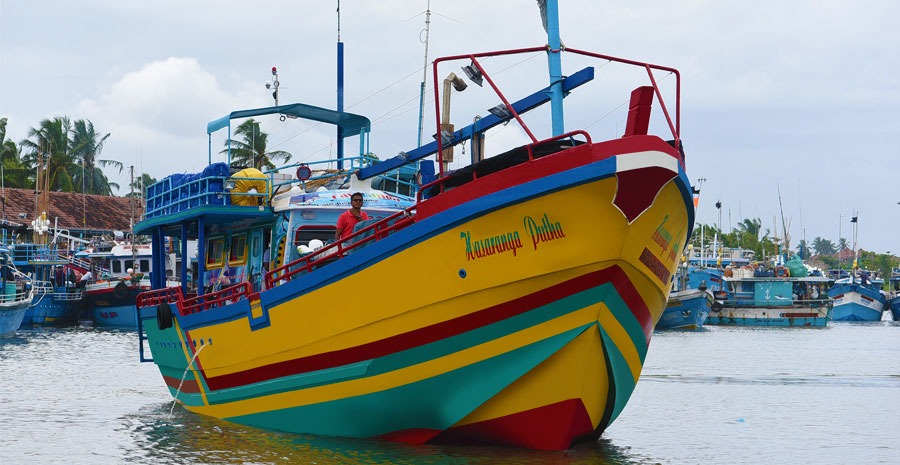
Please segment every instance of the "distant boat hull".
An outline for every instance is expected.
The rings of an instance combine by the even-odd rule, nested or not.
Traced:
[[[890,310],[894,321],[900,321],[900,294],[896,294],[890,301]]]
[[[672,292],[664,312],[656,326],[656,330],[679,329],[699,329],[707,320],[714,301],[712,293],[706,290],[688,289],[688,290]]]
[[[859,283],[845,283],[836,285],[829,291],[829,295],[833,300],[832,320],[836,321],[867,322],[880,321],[885,309],[885,297],[877,290]]]
[[[766,307],[726,307],[711,311],[705,324],[709,325],[746,326],[786,327],[826,327],[828,320],[828,308],[824,306],[818,307],[803,306],[793,307],[776,306]]]
[[[0,303],[0,337],[5,337],[14,334],[21,326],[30,302],[8,303]]]
[[[130,285],[118,280],[101,281],[88,285],[84,294],[85,301],[94,327],[101,327],[136,330],[137,326],[137,310],[135,304],[138,293],[151,289],[149,279],[143,279],[136,285]]]
[[[706,324],[717,325],[779,327],[825,327],[830,319],[830,309],[829,300],[824,298],[824,289],[828,282],[827,278],[819,276],[799,277],[757,276],[724,277],[727,290],[716,294],[717,300],[721,294],[723,303],[712,310]]]
[[[36,293],[32,305],[28,308],[23,321],[23,327],[59,327],[72,325],[77,321],[82,308],[82,298],[71,298],[72,294],[60,289],[60,292]]]

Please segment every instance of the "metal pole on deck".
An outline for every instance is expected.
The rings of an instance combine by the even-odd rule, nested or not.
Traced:
[[[550,77],[550,92],[552,131],[554,137],[564,133],[564,122],[561,59],[561,41],[559,35],[559,26],[558,5],[556,0],[543,0],[540,4],[545,26],[548,36],[548,65]]]
[[[338,0],[337,5],[337,18],[338,22],[337,27],[337,112],[343,112],[343,93],[344,79],[343,75],[344,71],[343,64],[343,44],[340,37],[340,1]],[[337,170],[343,169],[343,158],[344,154],[343,139],[343,133],[341,125],[337,124]]]

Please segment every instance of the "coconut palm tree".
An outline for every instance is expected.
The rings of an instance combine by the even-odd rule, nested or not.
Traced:
[[[118,184],[110,182],[101,170],[97,169],[97,166],[104,167],[112,166],[122,173],[123,165],[120,161],[97,159],[106,140],[109,138],[110,134],[101,135],[97,133],[92,122],[87,120],[76,120],[71,133],[71,151],[73,155],[81,165],[81,170],[76,175],[74,181],[77,190],[87,193],[105,195],[112,195],[112,188],[118,189]]]
[[[737,225],[740,230],[749,234],[753,239],[759,240],[759,235],[761,228],[762,224],[759,218],[749,218],[745,219]]]
[[[24,188],[32,187],[27,176],[32,171],[22,164],[21,147],[16,144],[13,140],[8,140],[6,136],[7,118],[0,118],[0,166],[2,169],[3,187]]]
[[[816,237],[813,241],[812,246],[813,250],[815,250],[817,255],[828,255],[832,254],[836,252],[835,246],[830,240],[821,238],[822,237]]]
[[[143,194],[145,189],[149,186],[156,183],[158,180],[152,177],[147,173],[143,173],[140,177],[136,178],[129,186],[133,190],[133,194],[130,192],[125,194],[124,197],[134,197],[143,198]]]
[[[231,164],[260,169],[258,170],[273,169],[277,166],[272,161],[288,162],[292,155],[287,151],[267,151],[267,142],[268,134],[261,131],[259,122],[251,118],[240,124],[235,130],[234,134],[243,138],[243,140],[229,139],[225,141],[225,147],[231,146]],[[219,153],[228,153],[227,148]]]
[[[28,138],[20,143],[24,151],[23,160],[26,165],[36,168],[39,163],[44,171],[50,190],[71,192],[75,191],[73,180],[75,175],[80,169],[71,150],[69,135],[71,128],[71,123],[68,117],[57,117],[50,120],[42,120],[38,128],[31,128],[28,133]]]

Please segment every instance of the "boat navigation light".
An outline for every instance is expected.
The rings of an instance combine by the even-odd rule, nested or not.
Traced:
[[[483,76],[481,72],[477,66],[476,67],[473,61],[471,64],[466,66],[462,67],[462,69],[468,78],[475,84],[479,86],[483,86]]]

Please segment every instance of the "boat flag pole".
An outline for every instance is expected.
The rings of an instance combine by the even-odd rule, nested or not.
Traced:
[[[430,17],[431,13],[430,8],[430,0],[427,3],[425,15],[425,29],[422,31],[425,35],[424,45],[425,43],[425,50],[423,70],[423,77],[420,84],[419,107],[419,113],[417,139],[417,147],[422,147],[422,140],[424,116],[424,96],[428,67],[428,52],[430,29]]]
[[[344,53],[340,35],[340,0],[337,3],[337,106],[336,110],[343,113],[343,90],[344,82],[343,75],[344,71],[343,66],[343,57]],[[337,124],[337,170],[343,170],[343,157],[344,153],[343,140],[343,131],[341,125]]]
[[[564,133],[564,122],[561,59],[562,48],[559,33],[558,0],[538,0],[544,26],[548,36],[548,65],[550,77],[550,92],[552,135],[558,136]]]

